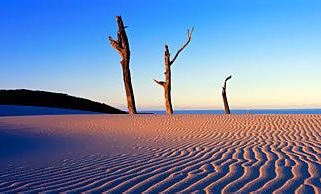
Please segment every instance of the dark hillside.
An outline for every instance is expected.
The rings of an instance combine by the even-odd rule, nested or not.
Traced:
[[[96,102],[87,99],[66,95],[68,94],[57,93],[42,91],[36,91],[21,89],[16,90],[0,90],[0,104],[5,105],[15,105],[34,106],[60,108],[75,110],[79,110],[96,112],[114,114],[126,114],[127,112],[120,110],[105,104]]]

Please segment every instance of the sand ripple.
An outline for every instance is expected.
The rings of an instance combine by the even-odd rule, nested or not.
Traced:
[[[26,164],[7,164],[0,168],[0,192],[68,192],[119,193],[123,192],[134,193],[154,193],[159,192],[172,193],[176,192],[239,193],[321,193],[321,115],[175,115],[171,116],[163,115],[137,115],[133,116],[115,115],[83,115],[79,116],[15,117],[0,118],[0,133],[11,134],[21,131],[25,134],[40,134],[50,138],[67,138],[65,144],[68,148],[68,153],[72,152],[79,156],[71,155],[64,155],[61,149],[50,149],[52,157],[59,160],[53,165],[44,164],[32,167]],[[85,144],[87,151],[82,153]],[[43,160],[39,157],[33,160]]]

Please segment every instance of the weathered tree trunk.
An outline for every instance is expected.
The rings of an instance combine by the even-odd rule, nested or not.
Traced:
[[[193,31],[193,27],[190,31],[189,29],[187,35],[188,37],[186,43],[179,49],[172,60],[170,58],[170,54],[169,50],[168,45],[165,45],[165,57],[164,55],[165,63],[164,61],[165,67],[165,82],[163,81],[158,81],[154,79],[155,82],[160,85],[163,86],[164,90],[165,104],[166,110],[166,114],[172,114],[173,112],[172,104],[171,99],[171,66],[175,61],[182,50],[188,45],[191,40],[191,36]]]
[[[171,99],[171,67],[170,69],[171,64],[170,59],[170,55],[169,50],[167,45],[165,45],[165,82],[164,89],[166,113],[168,114],[172,114],[173,112],[172,104]]]
[[[230,79],[231,79],[232,76],[230,76],[226,78],[222,89],[222,94],[224,105],[226,115],[227,114],[231,114],[230,109],[229,107],[227,98],[226,93],[226,82]]]
[[[131,76],[129,67],[130,59],[130,53],[129,44],[127,36],[123,22],[121,16],[116,16],[116,19],[118,26],[117,41],[115,40],[110,36],[109,37],[110,43],[113,48],[117,51],[122,58],[121,62],[123,73],[123,79],[125,87],[126,94],[129,113],[130,114],[136,114],[136,109],[134,95],[131,80]]]

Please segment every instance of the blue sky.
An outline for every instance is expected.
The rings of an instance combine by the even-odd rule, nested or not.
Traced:
[[[121,108],[126,109],[126,102],[119,57],[109,44],[108,35],[116,36],[117,28],[114,16],[121,15],[126,25],[132,53],[131,70],[135,96],[138,109],[164,109],[163,89],[151,80],[164,78],[164,44],[168,43],[172,56],[185,41],[187,29],[194,26],[192,41],[179,57],[172,67],[172,97],[174,108],[179,109],[189,108],[200,109],[222,109],[221,88],[225,77],[231,74],[233,78],[228,82],[228,96],[231,108],[321,108],[321,24],[321,2],[317,0],[205,0],[196,1],[186,0],[173,1],[169,0],[156,1],[140,0],[135,1],[124,0],[1,0],[0,5],[0,76],[1,88],[7,89],[22,88],[61,92],[102,102]]]

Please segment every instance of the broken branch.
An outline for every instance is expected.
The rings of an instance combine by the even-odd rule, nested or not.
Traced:
[[[154,82],[164,87],[165,86],[165,82],[163,81],[159,81],[154,79]]]

